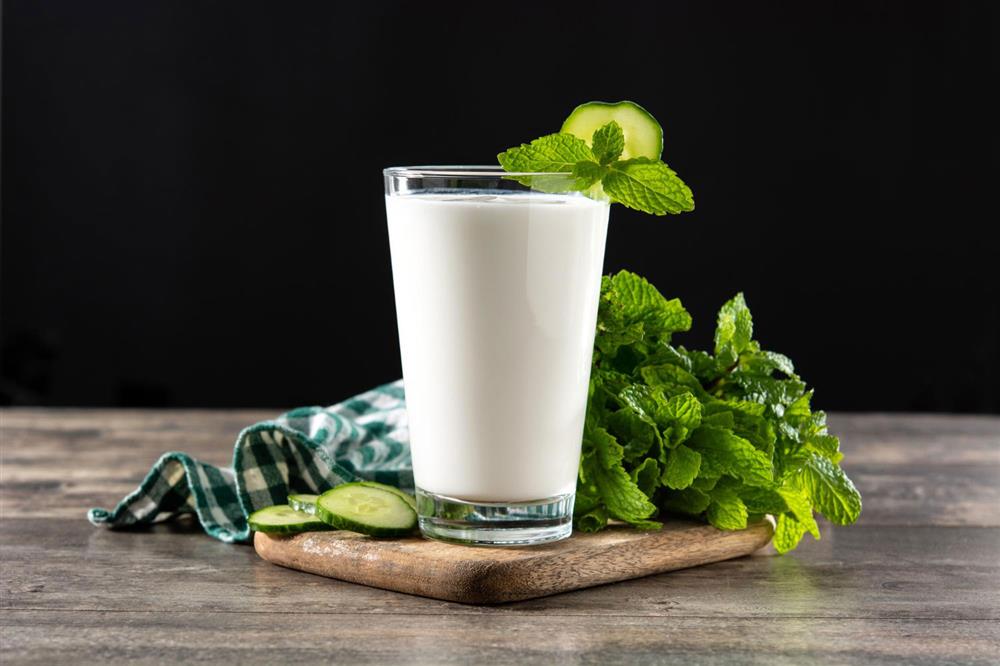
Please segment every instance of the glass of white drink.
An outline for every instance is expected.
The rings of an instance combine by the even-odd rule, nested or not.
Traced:
[[[609,204],[577,194],[546,194],[521,183],[531,181],[547,191],[570,190],[556,181],[574,178],[568,174],[512,174],[497,167],[460,166],[452,167],[395,167],[384,170],[387,218],[420,528],[430,538],[470,544],[525,545],[557,540],[570,536],[609,212]]]

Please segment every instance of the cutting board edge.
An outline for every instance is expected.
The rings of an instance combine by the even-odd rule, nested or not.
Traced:
[[[728,560],[752,554],[769,543],[773,533],[773,523],[764,520],[738,532],[723,532],[706,525],[699,525],[681,534],[636,533],[621,545],[592,547],[582,544],[575,558],[592,571],[573,580],[563,575],[567,570],[565,560],[574,560],[564,552],[539,552],[522,560],[467,560],[455,565],[445,576],[431,568],[417,566],[419,558],[413,557],[414,566],[390,566],[394,575],[387,575],[377,560],[350,549],[358,547],[357,542],[345,541],[343,556],[320,556],[307,552],[309,535],[273,538],[261,533],[255,534],[254,546],[261,559],[283,567],[382,589],[466,604],[489,605],[530,599]],[[323,535],[329,541],[330,533],[312,533]]]
[[[630,552],[635,557],[649,543],[645,540],[637,540],[622,545],[621,549],[606,548],[587,555],[589,566],[602,572],[582,579],[558,585],[548,585],[544,576],[536,576],[531,569],[520,572],[510,570],[515,568],[514,563],[499,563],[491,574],[480,579],[464,599],[450,599],[461,603],[492,604],[520,601],[670,572],[724,561],[753,554],[768,544],[773,536],[773,525],[765,519],[740,531],[721,531],[709,525],[702,525],[698,531],[702,534],[711,534],[713,538],[700,542],[712,546],[692,548],[688,543],[688,549],[682,554],[669,549],[655,558],[646,552],[646,559],[621,560]],[[521,585],[504,588],[502,579],[505,568],[510,572],[510,578],[521,581]]]

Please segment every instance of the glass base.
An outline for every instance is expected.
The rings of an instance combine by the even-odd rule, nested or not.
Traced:
[[[571,535],[575,494],[571,493],[541,500],[515,503],[468,502],[424,491],[417,487],[416,492],[420,529],[426,537],[437,540],[469,545],[504,546],[534,545],[565,539]]]

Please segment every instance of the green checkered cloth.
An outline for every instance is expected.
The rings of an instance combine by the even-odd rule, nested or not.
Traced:
[[[112,511],[96,508],[88,512],[91,523],[119,529],[164,521],[185,513],[195,513],[206,533],[225,542],[247,542],[251,536],[246,517],[256,509],[286,502],[288,493],[320,493],[344,482],[368,479],[412,490],[413,482],[402,380],[376,388],[329,408],[311,407],[295,409],[277,418],[252,425],[240,432],[235,444],[231,469],[209,465],[177,451],[163,454],[136,490],[124,498]]]

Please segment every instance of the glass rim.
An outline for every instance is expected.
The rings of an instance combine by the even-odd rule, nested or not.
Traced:
[[[517,177],[521,176],[530,177],[546,176],[572,178],[573,174],[569,172],[515,172],[505,171],[500,165],[416,165],[414,166],[393,166],[382,169],[385,176],[416,178],[477,178],[510,176]]]

